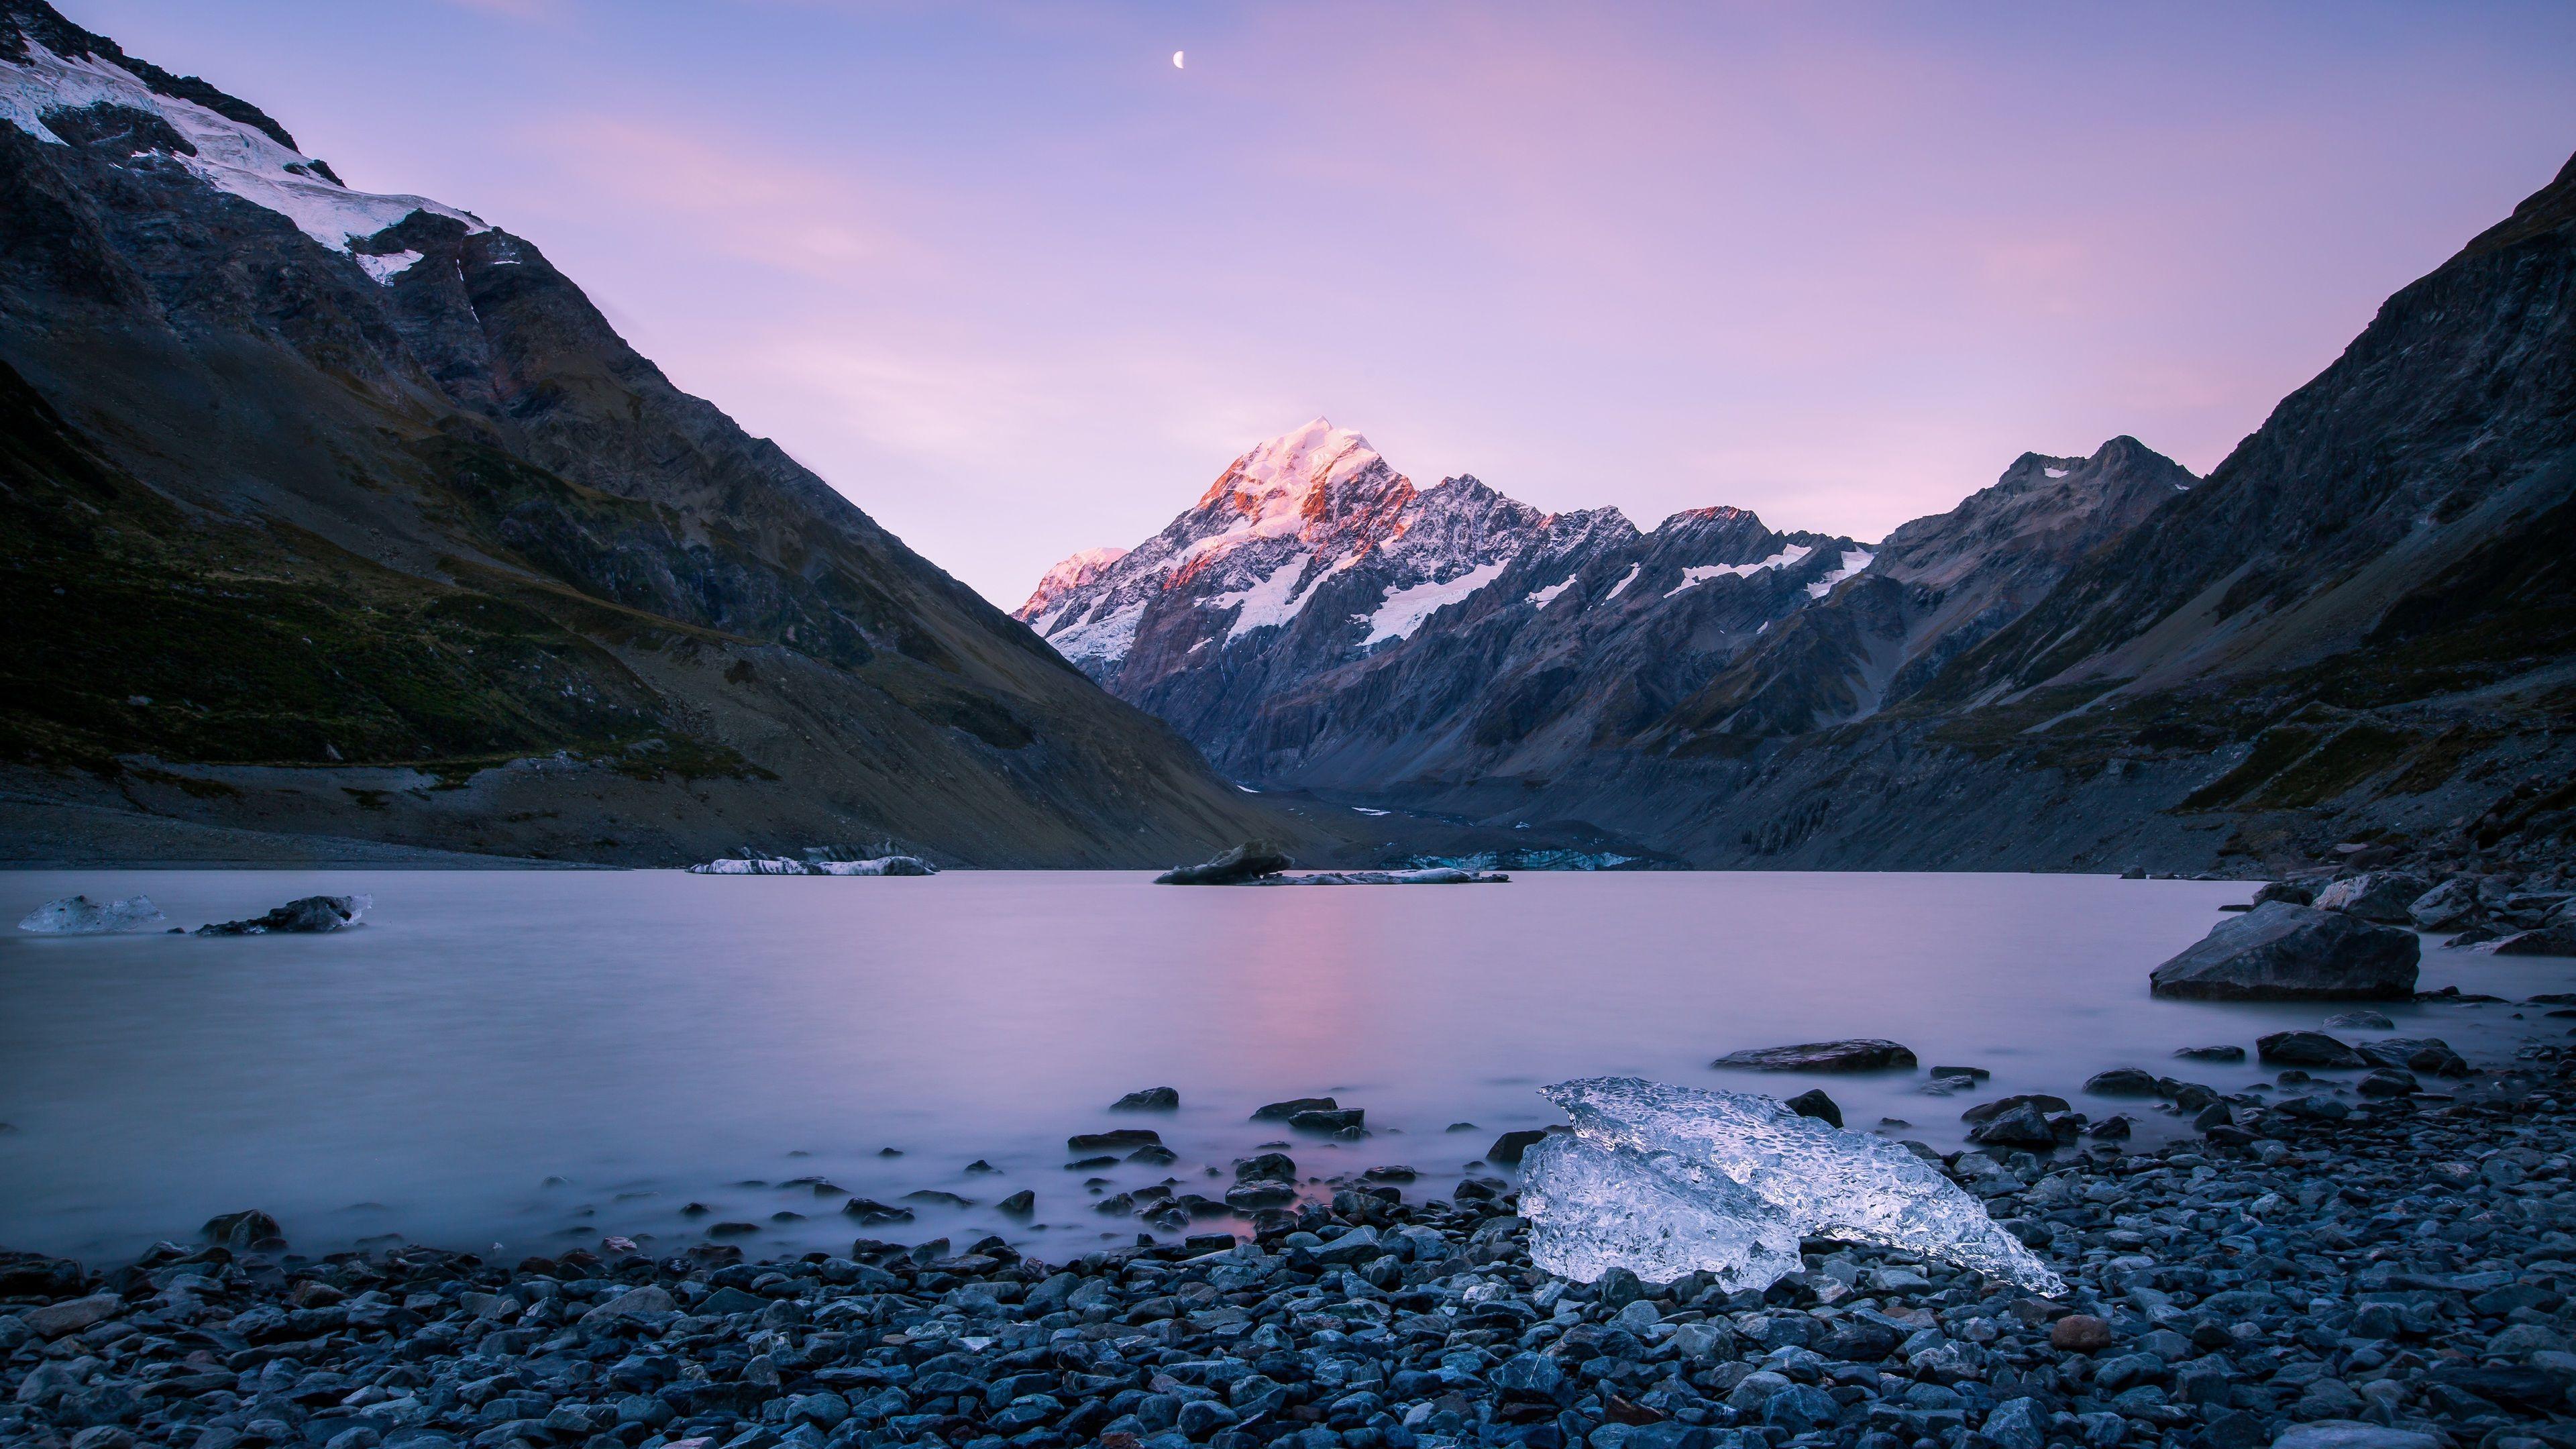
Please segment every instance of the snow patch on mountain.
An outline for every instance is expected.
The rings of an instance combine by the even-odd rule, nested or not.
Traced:
[[[1464,600],[1498,578],[1510,564],[1508,559],[1483,565],[1446,581],[1431,582],[1390,591],[1377,611],[1365,617],[1371,627],[1362,647],[1373,647],[1386,641],[1408,637],[1439,609]]]
[[[1200,607],[1212,608],[1238,608],[1238,613],[1218,642],[1229,642],[1236,636],[1259,628],[1284,626],[1295,619],[1316,590],[1337,569],[1327,568],[1302,590],[1297,588],[1299,579],[1312,562],[1312,555],[1301,553],[1286,561],[1250,588],[1209,597]]]
[[[1631,564],[1629,570],[1612,587],[1604,597],[1605,602],[1616,599],[1636,580],[1642,568],[1642,561]]]
[[[1047,636],[1049,643],[1069,661],[1079,664],[1092,659],[1113,665],[1124,658],[1133,646],[1146,604],[1139,601]]]
[[[1869,551],[1855,549],[1841,552],[1839,567],[1808,585],[1807,592],[1811,598],[1822,599],[1840,582],[1865,569],[1874,561],[1874,554]]]
[[[1544,609],[1557,597],[1574,584],[1578,576],[1571,574],[1556,584],[1544,587],[1527,595],[1525,601],[1540,609]]]
[[[321,245],[347,254],[351,240],[371,236],[421,210],[455,219],[475,233],[490,229],[478,217],[419,196],[355,192],[316,175],[313,161],[260,131],[196,103],[154,92],[146,82],[119,66],[90,55],[66,60],[29,36],[25,63],[0,62],[0,115],[43,143],[68,144],[42,120],[47,112],[107,104],[158,115],[196,150],[171,159],[212,186],[282,215]]]
[[[422,254],[411,249],[398,252],[378,255],[357,254],[354,259],[378,284],[390,286],[397,277],[423,258]]]
[[[1788,545],[1781,552],[1751,563],[1734,565],[1692,566],[1682,570],[1682,581],[1663,596],[1669,598],[1711,579],[1729,576],[1744,577],[1767,570],[1792,566],[1804,560],[1813,551],[1808,545]]]

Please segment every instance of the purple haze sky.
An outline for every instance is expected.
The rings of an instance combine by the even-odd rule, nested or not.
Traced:
[[[1774,525],[1872,537],[1987,484],[2022,450],[2080,454],[2125,431],[2203,473],[2363,327],[2379,303],[2549,179],[2576,141],[2576,5],[1628,5],[651,3],[647,0],[63,0],[73,19],[262,105],[358,188],[431,194],[537,242],[670,377],[781,444],[925,554],[1007,607],[1070,550],[1139,541],[1184,507],[1247,445],[1320,413],[1361,431],[1420,485],[1461,471],[1550,510],[1615,503],[1645,526],[1684,506],[1738,503]]]

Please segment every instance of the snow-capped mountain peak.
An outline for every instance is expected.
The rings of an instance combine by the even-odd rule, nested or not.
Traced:
[[[1078,551],[1052,566],[1041,579],[1029,599],[1014,614],[1024,620],[1040,617],[1058,599],[1093,582],[1106,570],[1127,556],[1130,551],[1124,547],[1107,546]]]
[[[1355,429],[1335,428],[1327,418],[1319,416],[1300,427],[1259,444],[1239,457],[1212,485],[1199,502],[1202,509],[1220,503],[1254,520],[1309,519],[1326,508],[1334,485],[1344,483],[1383,461],[1380,454]]]

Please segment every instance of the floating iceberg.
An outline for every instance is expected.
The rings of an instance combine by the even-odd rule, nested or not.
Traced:
[[[1381,871],[1316,872],[1300,875],[1270,875],[1240,883],[1255,886],[1302,886],[1506,883],[1509,875],[1445,867]]]
[[[1761,1289],[1800,1266],[1800,1240],[1817,1237],[1880,1245],[1954,1263],[2041,1293],[2062,1294],[2064,1281],[1935,1168],[1897,1144],[1797,1115],[1767,1096],[1683,1088],[1632,1078],[1592,1078],[1556,1084],[1540,1093],[1567,1112],[1575,1129],[1532,1146],[1523,1161],[1522,1214],[1532,1223],[1532,1258],[1542,1269],[1570,1279],[1592,1282],[1612,1267],[1625,1267],[1648,1281],[1667,1282],[1689,1271],[1710,1271],[1730,1290]]]
[[[34,933],[74,935],[115,933],[144,930],[162,924],[166,917],[148,897],[139,895],[102,904],[90,900],[85,894],[48,902],[18,922],[19,930]]]
[[[723,858],[688,867],[690,873],[716,875],[842,876],[926,876],[938,873],[936,867],[918,858],[903,854],[858,861],[804,861],[786,858]]]

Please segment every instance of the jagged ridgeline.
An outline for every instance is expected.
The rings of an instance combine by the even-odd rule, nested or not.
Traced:
[[[1319,421],[1249,451],[1166,530],[1132,550],[1096,549],[1058,565],[1019,613],[1079,666],[1180,729],[1241,778],[1334,790],[1490,822],[1569,821],[1671,851],[1703,866],[2280,868],[2350,847],[2517,860],[2564,848],[2576,819],[2576,534],[2569,499],[2576,477],[2576,172],[2565,172],[2503,222],[2394,298],[2340,360],[2290,398],[2205,481],[2127,436],[2080,458],[2024,454],[1990,487],[1875,544],[1772,529],[1737,508],[1694,509],[1642,533],[1612,510],[1546,516],[1463,476],[1419,491],[1354,433]]]
[[[759,845],[778,852],[872,841],[979,864],[1165,864],[1280,828],[1158,722],[1110,697],[770,444],[669,383],[531,243],[435,200],[354,191],[256,106],[128,55],[34,0],[0,0],[0,586],[15,635],[0,663],[0,759],[13,838],[114,828],[141,853],[231,852],[215,826],[600,860],[674,862]]]

